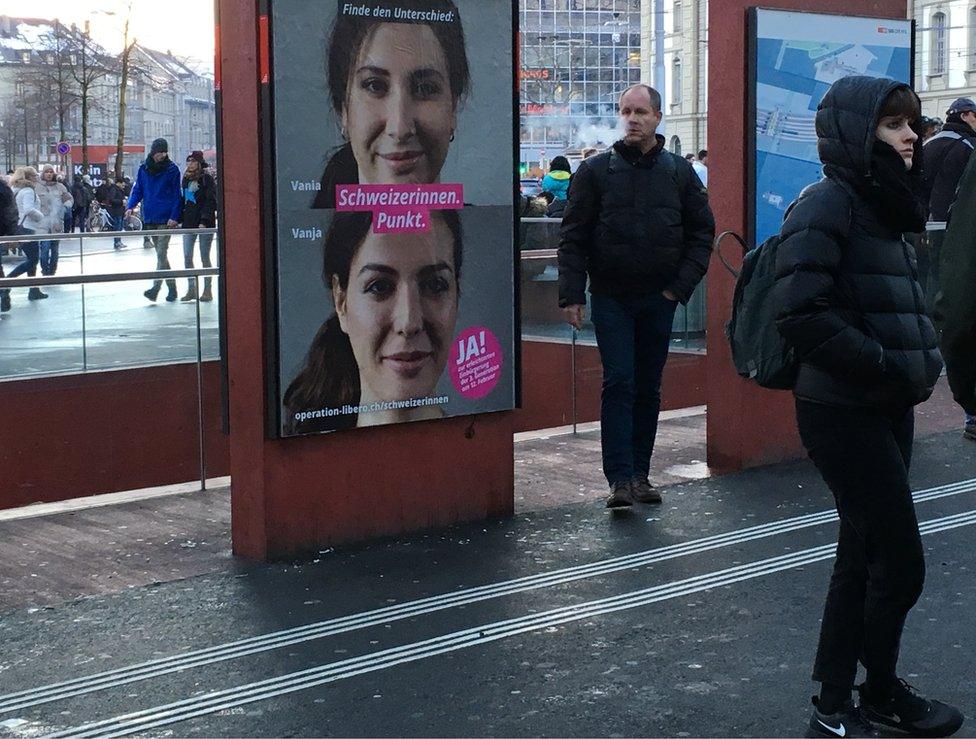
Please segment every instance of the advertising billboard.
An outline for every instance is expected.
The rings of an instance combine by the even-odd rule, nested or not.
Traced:
[[[806,186],[821,179],[821,165],[818,157],[815,124],[816,109],[831,84],[838,79],[852,75],[886,77],[912,84],[912,21],[761,9],[753,7],[750,11],[750,144],[750,190],[752,201],[750,232],[756,244],[779,231],[786,209]]]
[[[272,0],[269,4],[269,76],[265,101],[265,197],[268,220],[268,322],[273,348],[269,363],[269,430],[274,435],[293,436],[513,409],[516,401],[515,198],[517,176],[513,6],[508,0]]]

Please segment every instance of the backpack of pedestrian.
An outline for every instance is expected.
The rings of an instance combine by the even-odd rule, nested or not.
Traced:
[[[815,736],[879,736],[878,727],[914,736],[948,736],[960,728],[964,717],[956,708],[925,697],[899,677],[898,660],[905,619],[923,591],[925,561],[909,480],[914,432],[914,406],[929,398],[943,369],[936,334],[925,308],[913,251],[902,235],[924,228],[926,212],[921,176],[921,141],[912,126],[921,118],[919,97],[906,85],[890,79],[854,76],[835,81],[818,106],[815,122],[824,179],[804,190],[782,226],[777,250],[775,295],[778,327],[800,362],[794,387],[797,423],[803,445],[834,496],[840,520],[837,556],[825,604],[813,674],[820,687],[808,725]],[[860,661],[866,668],[866,681],[858,686],[859,702],[851,700]]]
[[[736,278],[730,319],[725,330],[730,344],[732,360],[738,374],[768,389],[793,389],[798,367],[795,351],[787,343],[779,331],[775,319],[775,303],[772,296],[776,281],[776,266],[777,250],[781,240],[779,234],[775,234],[758,246],[750,250],[743,239],[733,232],[727,231],[716,237],[716,251],[724,265]],[[723,238],[734,238],[742,247],[745,252],[740,270],[735,270],[720,251]]]

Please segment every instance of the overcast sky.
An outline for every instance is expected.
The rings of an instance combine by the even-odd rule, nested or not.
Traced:
[[[133,0],[130,34],[146,46],[163,51],[170,50],[178,56],[193,57],[207,70],[212,70],[214,49],[213,12],[213,0]],[[23,0],[0,0],[0,15],[54,19],[83,26],[85,20],[90,20],[92,37],[110,51],[119,52],[122,46],[124,15],[129,0],[46,0],[36,3],[28,3]],[[109,16],[97,11],[115,11],[117,15]]]

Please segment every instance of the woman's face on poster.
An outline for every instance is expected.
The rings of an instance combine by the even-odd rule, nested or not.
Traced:
[[[430,27],[421,24],[384,23],[375,27],[366,37],[352,66],[346,102],[342,112],[342,123],[358,165],[360,184],[412,183],[438,182],[456,124],[456,103],[450,87],[447,61],[440,43]]]
[[[444,223],[434,218],[429,232],[414,234],[381,234],[369,233],[352,261],[347,289],[343,291],[337,280],[333,280],[333,295],[341,328],[348,335],[359,370],[363,400],[401,400],[428,396],[433,390],[446,364],[457,317],[458,303],[458,286],[455,274],[453,235]]]

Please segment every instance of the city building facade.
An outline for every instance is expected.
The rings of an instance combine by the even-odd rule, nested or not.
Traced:
[[[90,153],[89,163],[111,169],[115,164],[113,153],[118,143],[121,59],[100,49],[84,31],[73,26],[66,27],[53,20],[0,16],[0,155],[6,170],[21,164],[80,164],[82,160],[82,105],[78,77],[85,78],[86,64],[102,66],[104,73],[93,75],[87,96],[87,141]],[[193,149],[211,152],[216,149],[216,122],[212,75],[194,68],[189,61],[135,44],[132,50],[127,88],[124,144],[126,148],[124,171],[132,177],[141,158],[132,148],[148,145],[157,137],[168,138],[172,158],[182,158]],[[63,140],[73,147],[69,159],[57,156],[56,144]],[[54,39],[62,39],[71,52],[58,55]],[[78,59],[78,48],[91,52],[92,59]]]
[[[641,11],[641,24],[645,41],[642,66],[642,79],[661,90],[664,118],[661,133],[665,134],[668,150],[680,154],[696,154],[707,147],[707,82],[708,0],[644,0]],[[658,25],[662,25],[663,39],[658,40]],[[657,51],[662,50],[659,61]]]
[[[913,0],[910,10],[915,21],[915,87],[922,101],[923,114],[944,119],[945,113],[952,101],[959,97],[976,98],[976,3],[972,0]]]
[[[641,0],[520,0],[521,136],[521,159],[524,172],[542,168],[551,157],[569,152],[572,156],[587,146],[606,147],[618,138],[616,106],[620,93],[629,86],[641,81]]]

